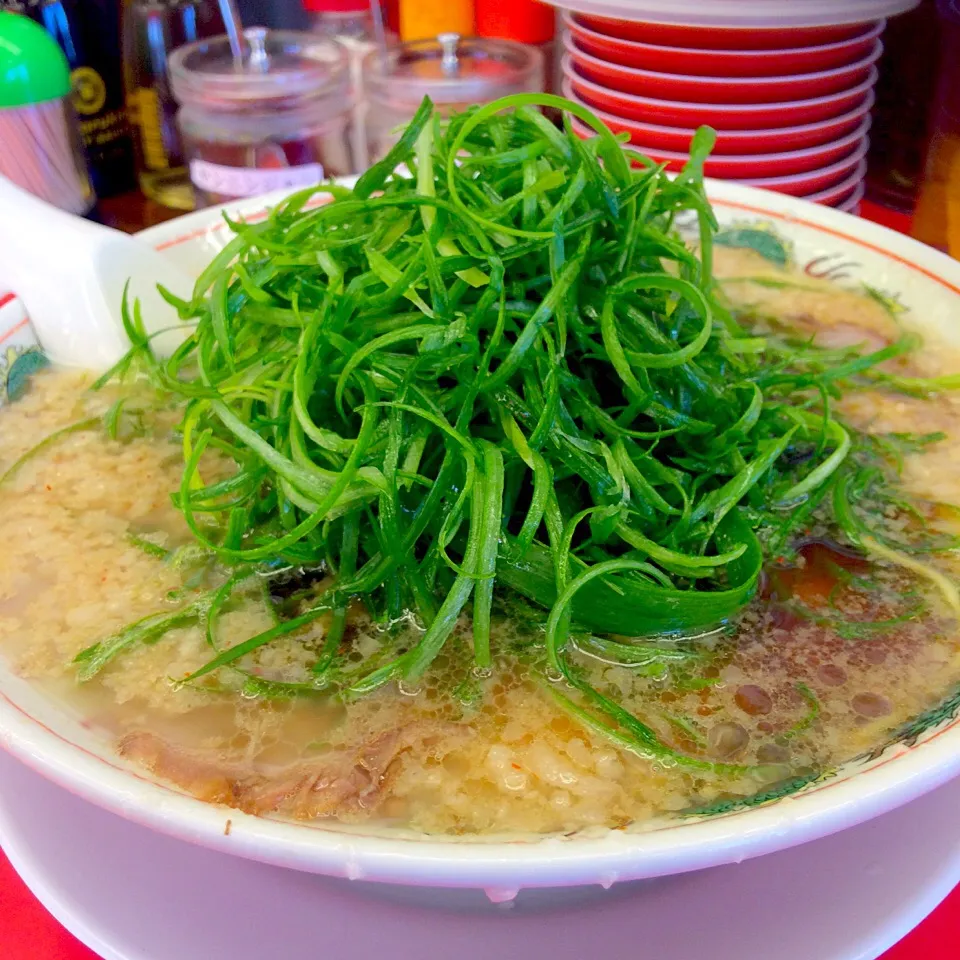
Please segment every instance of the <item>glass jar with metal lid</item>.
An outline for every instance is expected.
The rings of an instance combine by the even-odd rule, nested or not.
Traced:
[[[370,161],[380,158],[397,138],[397,131],[412,118],[424,96],[429,96],[442,114],[516,93],[543,91],[543,55],[538,49],[518,42],[486,38],[462,38],[457,34],[441,34],[436,40],[415,41],[399,44],[386,52],[372,51],[363,60],[363,78],[368,100],[366,127]]]
[[[215,37],[177,49],[170,58],[169,69],[173,93],[180,105],[178,120],[191,179],[200,205],[281,189],[313,185],[325,178],[356,172],[350,133],[353,107],[347,53],[339,44],[305,33],[254,27],[244,31],[243,57],[234,59],[227,36]]]

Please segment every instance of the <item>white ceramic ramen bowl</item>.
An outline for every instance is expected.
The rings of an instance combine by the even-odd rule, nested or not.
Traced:
[[[97,732],[0,663],[0,744],[36,770],[79,795],[125,817],[165,833],[240,856],[328,875],[412,885],[485,888],[494,900],[510,899],[520,888],[600,884],[683,872],[753,857],[820,837],[869,819],[925,793],[960,772],[960,694],[913,726],[892,736],[888,745],[872,757],[863,757],[785,797],[751,806],[732,807],[707,817],[681,818],[638,830],[591,833],[571,837],[451,840],[318,823],[293,823],[253,817],[228,808],[204,804],[126,764]],[[960,346],[960,263],[899,234],[835,211],[786,196],[725,183],[709,183],[709,192],[722,225],[760,229],[772,233],[795,263],[812,275],[829,275],[849,284],[867,283],[899,299],[920,323]],[[185,268],[196,272],[230,236],[218,209],[207,209],[143,232],[141,236]],[[0,387],[12,363],[23,362],[24,344],[8,348],[24,331],[21,317],[8,306],[0,315]],[[233,203],[227,209],[232,217],[259,218],[270,201],[270,197]],[[726,237],[742,245],[758,235],[741,230]]]

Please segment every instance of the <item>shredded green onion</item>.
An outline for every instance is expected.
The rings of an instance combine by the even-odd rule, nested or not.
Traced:
[[[427,99],[388,156],[323,206],[307,208],[313,189],[289,197],[260,224],[229,223],[236,235],[200,275],[190,302],[164,294],[191,326],[182,346],[165,361],[154,356],[137,304],[123,306],[132,351],[110,375],[147,378],[167,403],[182,404],[183,478],[175,499],[202,550],[233,573],[223,587],[177,612],[144,620],[99,643],[78,658],[82,678],[93,676],[123,649],[204,614],[214,656],[185,681],[196,682],[330,612],[332,623],[308,683],[273,689],[278,696],[321,687],[357,697],[393,680],[414,682],[430,668],[465,611],[472,613],[474,663],[483,671],[500,656],[491,622],[495,596],[513,593],[543,609],[547,627],[539,650],[553,696],[585,723],[641,755],[678,759],[643,723],[586,683],[572,662],[579,634],[599,635],[578,649],[629,665],[659,669],[671,657],[602,636],[693,635],[734,619],[756,592],[766,549],[786,546],[817,509],[861,549],[932,580],[959,613],[958,591],[933,567],[907,557],[871,525],[867,496],[892,495],[896,471],[870,442],[835,415],[831,401],[842,390],[891,383],[876,367],[915,348],[913,337],[866,356],[757,335],[729,314],[710,271],[715,219],[704,192],[702,166],[715,138],[707,127],[697,132],[686,169],[676,178],[627,150],[588,109],[550,95],[522,94],[439,121]],[[216,619],[244,577],[290,568],[328,573],[332,585],[287,620],[271,609],[271,627],[226,649],[216,642]],[[364,674],[338,671],[337,656],[351,597],[387,622],[410,612],[423,630],[409,650],[384,652]],[[597,134],[585,140],[537,112],[544,105],[578,117]],[[699,258],[678,236],[673,225],[686,214],[699,225]],[[233,475],[208,482],[204,464],[213,451],[235,463]],[[907,390],[954,386],[949,382],[901,380]],[[249,690],[268,693],[269,681],[251,678]],[[736,776],[744,768],[712,765]]]

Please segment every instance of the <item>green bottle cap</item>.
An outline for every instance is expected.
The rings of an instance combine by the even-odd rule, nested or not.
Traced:
[[[16,107],[57,99],[69,94],[71,85],[68,63],[62,51],[53,38],[39,25],[25,16],[9,12],[0,12],[0,109]]]

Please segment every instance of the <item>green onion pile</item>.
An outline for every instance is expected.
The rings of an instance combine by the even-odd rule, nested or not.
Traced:
[[[714,140],[708,127],[696,132],[687,166],[677,177],[628,149],[586,109],[555,96],[516,95],[443,120],[426,100],[391,152],[349,188],[332,186],[333,202],[311,207],[310,189],[285,200],[261,223],[229,223],[235,236],[199,277],[189,303],[167,295],[191,330],[170,359],[156,359],[136,304],[124,317],[133,349],[103,382],[119,375],[146,377],[167,401],[182,405],[183,476],[175,498],[199,546],[228,571],[222,585],[192,605],[133,625],[80,655],[81,674],[91,676],[130,642],[152,640],[189,617],[202,617],[216,655],[186,681],[196,681],[327,614],[332,616],[308,683],[288,686],[359,696],[393,681],[416,684],[469,613],[475,666],[485,671],[500,654],[490,627],[496,597],[512,596],[544,611],[540,668],[580,717],[626,745],[653,747],[651,729],[587,684],[571,657],[571,635],[621,635],[604,646],[631,664],[629,637],[692,636],[733,619],[755,594],[764,559],[784,554],[814,514],[826,514],[849,545],[900,557],[911,547],[869,521],[896,489],[893,461],[833,413],[840,390],[891,383],[878,366],[914,348],[908,337],[868,356],[754,335],[725,310],[711,274],[711,239],[717,225],[703,189],[702,166]],[[224,648],[216,636],[216,619],[247,579],[291,570],[330,577],[311,603],[246,641]],[[413,646],[383,655],[361,675],[338,670],[349,604],[357,599],[382,623],[412,615],[422,629]],[[204,455],[213,450],[237,464],[227,479],[205,480]],[[699,225],[699,252],[693,253],[674,228],[679,217]],[[584,141],[570,129],[570,114],[597,132]],[[538,107],[561,110],[564,126],[555,126]],[[929,549],[954,546],[929,535]]]

